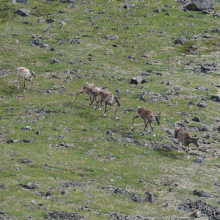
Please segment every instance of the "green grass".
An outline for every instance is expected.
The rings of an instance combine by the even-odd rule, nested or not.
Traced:
[[[78,1],[72,9],[70,4],[63,4],[58,1],[43,1],[29,0],[30,5],[17,5],[5,0],[0,2],[0,67],[9,71],[7,76],[0,76],[0,138],[0,151],[2,156],[0,160],[0,185],[5,184],[6,188],[0,190],[0,210],[7,212],[6,217],[14,216],[14,219],[28,219],[30,215],[36,219],[43,219],[47,213],[55,210],[73,212],[77,212],[86,219],[111,219],[110,212],[117,212],[121,215],[135,216],[139,215],[156,219],[165,219],[183,217],[192,214],[177,210],[175,205],[188,199],[199,200],[192,192],[196,189],[203,190],[217,196],[215,183],[219,182],[219,168],[213,165],[219,165],[219,156],[213,157],[214,151],[219,155],[218,139],[220,138],[218,131],[213,131],[213,127],[218,127],[219,104],[210,100],[212,94],[217,94],[218,70],[213,71],[210,75],[197,74],[192,71],[199,61],[210,64],[218,61],[218,56],[211,54],[217,52],[218,34],[211,32],[219,26],[215,17],[205,15],[201,12],[184,13],[176,1],[135,1],[135,8],[130,10],[124,9],[125,2],[98,0],[85,5]],[[193,148],[192,152],[207,155],[206,163],[200,165],[193,162],[198,157],[192,154],[188,160],[185,153],[167,149],[153,150],[151,146],[160,146],[166,143],[173,143],[163,128],[173,129],[173,123],[183,122],[187,119],[190,123],[185,123],[187,130],[208,125],[210,130],[206,132],[189,132],[200,137],[200,146],[209,148],[208,154]],[[94,82],[96,86],[106,85],[110,91],[116,94],[116,89],[120,87],[122,107],[116,109],[120,120],[115,122],[112,107],[108,106],[107,116],[103,118],[101,110],[94,111],[92,107],[88,108],[88,95],[80,94],[73,105],[72,100],[85,82]],[[162,112],[161,126],[153,123],[156,138],[149,134],[143,136],[144,122],[141,118],[137,119],[133,132],[130,129],[135,112],[123,113],[127,108],[135,108],[142,105],[157,113]],[[20,65],[37,72],[33,90],[29,91],[30,83],[25,83],[28,89],[24,91],[22,79],[20,82],[20,90],[17,89],[17,69]],[[130,200],[131,195],[114,194],[113,189],[120,187],[146,198],[145,192],[149,191],[157,195],[155,203],[136,203]],[[141,74],[149,70],[150,76],[144,77],[150,82],[136,86],[129,84],[131,78]],[[83,187],[79,186],[67,188],[68,194],[61,196],[60,184],[67,181],[85,183]],[[20,7],[30,9],[31,17],[21,17],[14,12]],[[49,44],[49,48],[32,47],[31,42],[41,37],[43,43]],[[186,45],[175,45],[174,40],[183,34],[188,40]],[[38,183],[40,188],[28,190],[22,186],[30,182]],[[19,142],[7,144],[8,139],[18,140],[23,139],[34,139],[34,142],[26,143]],[[155,100],[152,104],[152,94],[156,97],[156,93],[166,95],[169,99]],[[206,97],[208,106],[202,110],[196,105]],[[203,144],[204,136],[209,133],[213,134],[208,141],[215,142],[210,145]],[[119,39],[115,41],[106,41],[105,35],[118,35]],[[35,113],[39,108],[48,108],[56,113]],[[197,45],[199,55],[191,55],[191,45]],[[137,95],[146,91],[146,102],[138,100]],[[154,13],[153,9],[167,9],[171,16],[165,16],[166,12]],[[30,158],[34,164],[22,164],[19,159]],[[213,38],[204,38],[193,40],[194,35],[209,35]],[[53,23],[38,23],[39,19],[54,19]],[[209,93],[194,89],[201,85],[209,89]],[[201,198],[217,207],[216,199]],[[175,193],[167,192],[174,184],[178,184]],[[190,120],[195,116],[199,116],[202,121],[197,123]],[[89,206],[93,211],[85,211],[78,207]],[[70,44],[71,39],[78,39],[81,44]],[[43,195],[51,190],[54,195],[47,198]],[[63,38],[68,39],[66,43],[59,45],[58,41]],[[68,88],[60,95],[59,90],[62,85]],[[129,134],[133,142],[129,143],[124,140]],[[80,73],[70,74],[70,71],[82,69]],[[31,131],[21,130],[26,126],[31,126]],[[25,21],[34,22],[34,26],[22,23]],[[52,64],[52,58],[56,58],[60,63]],[[63,142],[69,143],[69,147],[59,146]],[[180,94],[176,95],[176,87],[181,87]],[[220,10],[220,4],[216,1],[216,11]],[[195,101],[195,105],[188,107],[189,101]],[[108,129],[113,132],[112,139],[107,133]],[[166,203],[172,204],[167,208],[161,208]],[[182,112],[188,113],[190,117],[183,117]],[[157,65],[148,65],[147,62],[155,62]],[[162,84],[164,81],[173,83],[169,85]],[[136,60],[132,61],[128,56],[132,55]],[[195,19],[187,16],[195,14]],[[48,94],[46,90],[51,90],[53,94]],[[154,73],[163,73],[162,77]],[[185,64],[194,61],[190,66]],[[172,5],[171,9],[164,5]],[[113,47],[116,43],[121,47]],[[62,19],[67,25],[61,24]],[[75,75],[82,76],[79,80]],[[56,51],[50,51],[53,46]],[[165,186],[168,181],[171,186]],[[92,8],[92,12],[85,11]],[[58,12],[65,9],[65,13]],[[108,13],[101,14],[102,10]],[[143,15],[149,14],[148,18]],[[95,60],[90,62],[91,57]],[[115,158],[111,159],[112,154]],[[32,204],[33,199],[36,203]]]

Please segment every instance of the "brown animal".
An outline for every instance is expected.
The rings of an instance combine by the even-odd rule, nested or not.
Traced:
[[[35,71],[31,71],[23,67],[19,67],[17,68],[18,70],[18,78],[17,83],[18,83],[17,87],[19,90],[19,82],[20,78],[24,79],[24,90],[25,88],[25,81],[30,81],[32,83],[31,87],[30,91],[31,90],[33,85],[32,78],[36,78]]]
[[[110,92],[105,89],[100,89],[98,93],[100,99],[97,103],[95,110],[96,110],[97,106],[98,106],[98,102],[100,102],[100,110],[102,107],[102,102],[106,103],[105,104],[105,109],[102,115],[102,116],[106,116],[105,114],[107,110],[107,105],[109,105],[113,106],[113,110],[117,121],[119,119],[116,115],[116,112],[115,105],[118,104],[119,108],[121,104],[120,103],[119,98],[118,98]]]
[[[148,122],[150,126],[150,127],[152,131],[153,132],[153,128],[151,124],[153,121],[157,121],[158,125],[160,125],[160,119],[161,111],[158,115],[154,115],[152,111],[142,106],[138,106],[136,115],[134,116],[131,128],[131,130],[133,130],[134,120],[139,117],[140,117],[144,119],[145,126],[144,131],[145,131],[147,127],[148,129]],[[153,136],[157,136],[154,133],[153,134]],[[149,128],[148,131],[149,133]]]
[[[73,102],[74,103],[77,97],[80,93],[85,93],[89,95],[90,97],[90,101],[91,101],[89,105],[88,104],[88,108],[92,103],[93,105],[94,100],[95,100],[97,104],[97,102],[96,98],[98,95],[100,88],[99,88],[92,83],[90,83],[86,82],[83,86],[81,90],[78,92],[77,93]]]
[[[192,143],[198,147],[199,149],[198,141],[198,137],[191,137],[189,133],[180,127],[176,127],[178,128],[175,128],[174,133],[174,138],[178,139],[178,141],[182,143],[182,147],[180,146],[187,154],[187,158],[189,158],[189,147],[190,143]],[[183,147],[184,145],[184,149]],[[187,148],[188,146],[188,150]]]

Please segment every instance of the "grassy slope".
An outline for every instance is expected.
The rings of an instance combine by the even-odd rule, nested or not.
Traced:
[[[185,154],[166,150],[156,151],[149,148],[150,144],[173,143],[162,128],[173,128],[172,123],[186,120],[180,112],[191,113],[188,126],[212,125],[219,115],[219,104],[208,100],[208,107],[201,109],[195,105],[191,110],[187,106],[190,101],[200,101],[202,96],[207,96],[206,92],[194,90],[196,86],[204,86],[210,89],[210,95],[219,92],[213,85],[218,84],[218,74],[202,75],[193,73],[184,63],[192,60],[196,62],[200,60],[205,63],[218,62],[218,57],[211,54],[219,49],[215,45],[219,40],[219,36],[209,30],[217,28],[219,23],[218,18],[204,15],[200,12],[185,13],[179,8],[179,4],[173,1],[138,1],[127,19],[128,10],[122,7],[126,4],[121,1],[110,1],[98,0],[86,5],[76,3],[77,9],[68,8],[69,4],[62,4],[57,1],[50,2],[30,0],[30,6],[22,5],[14,5],[3,0],[0,4],[1,33],[0,38],[0,67],[11,71],[9,76],[0,77],[0,114],[3,118],[0,122],[0,131],[5,138],[0,139],[0,184],[5,184],[6,188],[0,191],[0,208],[17,219],[26,219],[30,216],[40,219],[50,211],[56,210],[73,212],[77,211],[88,219],[111,219],[107,214],[112,211],[131,216],[140,215],[157,219],[166,219],[172,216],[186,216],[190,214],[176,210],[177,204],[188,199],[199,199],[191,193],[195,188],[211,193],[215,191],[214,183],[219,181],[219,169],[212,165],[219,164],[219,158],[212,157],[212,150],[219,150],[218,141],[219,133],[212,131],[211,145],[210,150],[205,164],[200,165],[193,162],[196,156],[187,159]],[[106,84],[109,90],[115,93],[116,88],[121,88],[122,106],[119,110],[120,121],[114,121],[111,107],[109,107],[106,118],[101,117],[101,112],[86,108],[88,97],[84,94],[72,105],[73,96],[86,81],[93,82],[98,86]],[[155,125],[156,140],[151,134],[142,137],[143,121],[137,119],[138,124],[135,128],[132,139],[144,143],[145,147],[123,142],[107,141],[107,130],[118,130],[113,136],[119,139],[129,131],[134,113],[123,113],[129,107],[134,108],[141,104],[157,112],[162,111],[162,127]],[[145,104],[137,99],[137,95],[145,90],[162,94],[166,88],[171,94],[174,86],[182,86],[181,95],[172,97],[173,106],[169,106],[166,101]],[[139,204],[129,200],[129,196],[113,194],[111,190],[100,188],[108,185],[125,188],[143,197],[146,190],[158,195],[154,204],[144,203]],[[33,91],[16,88],[17,66],[24,66],[37,72]],[[160,76],[151,73],[149,84],[134,86],[129,84],[130,78],[147,70],[166,73]],[[206,34],[205,31],[214,38],[204,38],[194,41],[189,41],[187,45],[173,45],[174,39],[185,32],[188,38],[201,34]],[[68,195],[61,195],[58,185],[68,180],[86,183],[85,187],[68,188]],[[50,114],[26,114],[27,109],[46,108],[59,112]],[[39,37],[44,37],[42,42],[50,44],[50,48],[30,47],[31,42]],[[24,18],[15,14],[15,9],[21,7],[31,9],[31,17]],[[34,138],[36,142],[7,144],[6,139],[26,139]],[[41,188],[32,191],[23,189],[22,185],[30,182],[37,182]],[[57,45],[60,38],[72,39],[79,38],[80,44],[72,44],[68,42],[62,45]],[[85,75],[81,80],[72,76],[67,80],[68,71],[83,69],[78,75]],[[156,13],[151,11],[158,8],[163,9],[165,4],[173,6],[167,10],[172,16],[165,16],[166,12]],[[169,187],[163,185],[167,182],[179,184],[175,192],[168,192]],[[199,55],[190,55],[189,48],[192,44],[198,46]],[[105,41],[105,35],[119,35],[119,41]],[[54,23],[39,24],[38,19],[49,19],[55,19]],[[51,147],[62,142],[70,143],[69,148]],[[32,159],[34,164],[23,164],[18,161],[24,158]],[[50,197],[40,196],[40,192],[48,192],[51,188],[54,195]],[[195,115],[200,116],[202,123],[196,123],[190,120]],[[87,205],[94,211],[88,212],[78,208]],[[58,90],[63,85],[69,89],[61,95]],[[216,199],[205,198],[204,200],[217,206]],[[24,131],[20,128],[28,125],[32,127],[33,131]],[[34,26],[23,24],[23,20],[34,22]],[[57,64],[51,64],[52,57],[61,61]],[[157,62],[156,66],[146,65],[146,62]],[[202,138],[208,132],[196,132]],[[171,81],[172,85],[161,84],[162,81]],[[166,201],[171,205],[166,208],[161,208]],[[137,61],[132,61],[127,57],[133,55]],[[113,153],[115,160],[106,160]],[[44,90],[51,90],[54,94],[46,94]],[[95,61],[87,61],[91,54]],[[59,24],[61,20],[65,20],[66,25]],[[195,19],[188,17],[189,14],[195,15]],[[82,62],[69,63],[77,59]],[[98,14],[106,9],[106,14]],[[112,47],[117,43],[122,47]],[[61,76],[57,80],[52,75]],[[55,48],[54,52],[50,51],[51,46]],[[216,12],[220,4],[216,3]],[[58,13],[64,9],[67,13]],[[40,135],[36,135],[36,131],[41,131]],[[36,204],[31,204],[31,200],[35,200]],[[89,8],[93,12],[85,12]],[[175,62],[178,58],[182,63]],[[181,56],[184,51],[187,56]],[[148,13],[149,17],[142,17]],[[64,109],[68,113],[61,113]],[[179,69],[185,69],[184,73]],[[63,135],[63,139],[58,138]]]

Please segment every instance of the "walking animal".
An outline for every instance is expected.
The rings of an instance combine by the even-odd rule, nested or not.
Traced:
[[[142,106],[138,106],[136,115],[134,116],[133,121],[131,126],[131,130],[133,130],[134,120],[139,117],[143,118],[144,120],[145,126],[144,130],[145,132],[146,128],[148,128],[148,132],[149,132],[148,123],[150,127],[153,133],[153,129],[153,128],[151,124],[153,121],[157,121],[158,125],[160,125],[160,119],[161,111],[158,115],[154,115],[152,111]],[[154,133],[153,134],[153,136],[157,136]]]
[[[121,102],[120,104],[119,98],[118,98],[113,94],[105,89],[100,89],[98,93],[100,100],[97,102],[95,110],[96,110],[97,107],[99,102],[100,102],[100,110],[102,107],[102,102],[104,102],[105,106],[105,110],[103,111],[102,116],[106,116],[105,114],[107,110],[107,105],[109,105],[113,106],[113,110],[117,121],[119,119],[116,115],[116,111],[115,107],[116,103],[120,108]]]
[[[178,141],[182,143],[182,147],[179,145],[187,154],[187,158],[189,158],[189,147],[190,143],[192,143],[198,147],[196,148],[199,148],[198,141],[198,137],[191,137],[189,133],[180,127],[176,127],[178,128],[175,128],[174,133],[174,138],[178,139]],[[184,149],[183,147],[184,145]],[[187,148],[188,146],[188,150]]]
[[[19,89],[19,82],[20,78],[24,79],[24,90],[25,88],[25,81],[30,81],[32,83],[31,87],[30,91],[31,90],[33,85],[32,78],[36,78],[35,71],[31,71],[23,67],[19,67],[17,68],[18,70],[18,78],[17,82],[18,84],[17,88]]]
[[[99,92],[101,88],[99,88],[92,83],[90,83],[86,82],[83,86],[81,90],[78,92],[77,93],[73,102],[74,103],[77,97],[80,93],[85,93],[89,95],[90,97],[90,101],[91,101],[89,105],[88,104],[88,108],[92,103],[93,105],[94,100],[95,100],[97,104],[96,96],[97,97]]]

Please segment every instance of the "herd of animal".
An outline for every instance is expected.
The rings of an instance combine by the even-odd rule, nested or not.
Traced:
[[[104,112],[103,110],[102,116],[106,116],[105,114],[107,111],[107,105],[109,105],[113,106],[113,110],[117,121],[119,119],[116,115],[116,108],[115,110],[116,103],[120,108],[121,102],[120,104],[120,99],[110,92],[105,88],[104,87],[100,88],[94,85],[94,83],[90,83],[86,82],[82,87],[82,89],[76,93],[75,99],[74,99],[73,103],[75,102],[78,95],[82,93],[88,94],[90,97],[90,101],[89,106],[91,106],[94,102],[95,100],[96,104],[95,103],[94,107],[95,112],[99,106],[99,110],[102,110],[102,103],[104,103],[105,107]],[[133,130],[134,122],[136,118],[140,117],[144,120],[145,126],[144,131],[145,131],[147,127],[149,133],[148,123],[152,131],[153,135],[153,136],[157,136],[153,133],[153,128],[151,124],[151,123],[155,121],[160,125],[160,121],[161,111],[158,115],[154,115],[154,113],[150,110],[142,106],[138,106],[136,113],[136,114],[133,118],[132,124],[131,126],[131,130]],[[192,143],[198,147],[199,147],[198,142],[198,137],[191,137],[189,133],[180,127],[176,127],[174,130],[174,138],[178,140],[178,142],[181,142],[182,144],[181,148],[187,153],[187,157],[189,158],[189,145]],[[17,79],[18,84],[17,88],[19,89],[19,80],[21,77],[24,81],[24,90],[25,88],[25,81],[29,81],[32,83],[31,88],[31,90],[33,85],[32,78],[36,78],[35,71],[31,71],[23,67],[18,67],[18,81]]]

